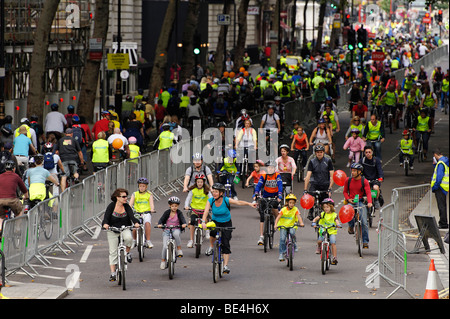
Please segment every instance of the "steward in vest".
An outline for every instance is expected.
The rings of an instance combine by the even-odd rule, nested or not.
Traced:
[[[165,122],[162,126],[163,131],[158,137],[154,144],[155,146],[158,142],[159,143],[158,150],[164,149],[172,147],[174,143],[176,143],[174,132],[173,134],[170,130],[170,124],[166,123]]]
[[[98,133],[96,141],[92,145],[92,161],[93,167],[95,172],[108,166],[111,153],[109,146],[109,144],[106,139],[106,135],[103,131]]]
[[[435,194],[437,204],[439,212],[439,228],[446,229],[448,230],[447,209],[446,202],[446,196],[448,195],[449,187],[449,159],[443,155],[439,149],[435,149],[433,152],[436,160],[437,161],[432,178],[431,185],[432,190]]]
[[[399,154],[399,158],[400,166],[404,165],[403,164],[403,159],[405,155],[409,158],[409,167],[412,171],[414,169],[413,166],[414,159],[413,144],[413,140],[410,138],[408,130],[404,130],[403,133],[403,138],[400,142],[400,148],[401,152]]]

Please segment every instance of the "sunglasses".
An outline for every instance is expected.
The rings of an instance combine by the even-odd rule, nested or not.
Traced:
[[[128,198],[128,196],[126,195],[122,196],[118,196],[118,198]]]

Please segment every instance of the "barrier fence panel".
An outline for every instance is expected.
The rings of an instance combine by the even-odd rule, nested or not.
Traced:
[[[1,249],[4,253],[5,257],[5,264],[7,271],[7,275],[22,268],[30,277],[34,277],[23,269],[23,267],[26,263],[26,259],[28,227],[28,216],[24,215],[13,219],[5,220],[3,224],[2,232],[3,236],[2,235]]]

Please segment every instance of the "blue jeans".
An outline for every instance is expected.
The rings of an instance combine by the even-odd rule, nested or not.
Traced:
[[[363,202],[358,202],[355,207],[355,204],[351,205],[355,208],[355,213],[356,215],[356,207],[363,207],[362,211],[360,208],[359,212],[359,216],[362,223],[362,237],[363,243],[369,243],[369,230],[368,226],[367,209]],[[350,225],[348,226],[353,228],[355,223],[353,219],[347,223]]]
[[[440,107],[442,110],[444,107],[444,97],[447,96],[447,97],[449,96],[449,92],[445,92],[441,91],[441,94]]]
[[[284,254],[285,253],[287,248],[286,246],[287,230],[283,228],[280,228],[280,239],[279,252],[280,254]],[[295,243],[295,236],[296,230],[295,228],[291,228],[289,231],[293,238]],[[294,248],[296,248],[296,242],[294,245]]]

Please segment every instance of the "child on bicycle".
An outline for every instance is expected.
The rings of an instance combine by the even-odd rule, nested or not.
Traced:
[[[201,172],[195,175],[195,184],[189,187],[189,192],[187,197],[185,201],[185,209],[187,210],[191,209],[191,213],[189,225],[190,233],[190,239],[187,245],[188,248],[193,248],[193,244],[195,225],[197,225],[203,215],[207,200],[212,197],[209,185],[205,182],[207,177]]]
[[[245,186],[248,187],[251,180],[253,179],[253,181],[254,187],[258,182],[262,172],[260,170],[263,165],[264,167],[264,162],[263,162],[260,160],[256,160],[256,161],[254,164],[254,170],[250,175],[246,181],[246,182]]]
[[[327,198],[322,201],[322,205],[323,211],[320,215],[314,218],[312,224],[313,227],[318,227],[317,224],[327,227],[334,225],[337,227],[333,228],[327,230],[330,236],[331,252],[333,256],[331,264],[336,266],[337,262],[337,254],[336,239],[337,229],[335,228],[341,226],[339,219],[334,207],[334,202],[331,198]],[[321,245],[325,235],[318,237],[316,254],[321,254]]]
[[[409,167],[412,171],[414,169],[413,165],[414,159],[414,154],[413,147],[414,149],[413,141],[410,137],[409,135],[409,131],[404,129],[403,134],[403,138],[400,142],[400,148],[401,152],[399,154],[399,158],[400,166],[403,166],[403,161],[405,155],[409,158]]]
[[[135,212],[143,217],[144,228],[147,248],[153,248],[153,245],[150,239],[151,235],[151,214],[147,212],[153,212],[155,208],[153,194],[147,189],[149,183],[148,178],[142,177],[137,180],[138,186],[138,191],[132,193],[130,201],[130,205],[135,211]],[[135,246],[136,236],[136,230],[133,230],[133,246]]]
[[[297,207],[295,206],[297,199],[295,195],[291,193],[286,196],[286,204],[281,210],[276,218],[275,223],[276,227],[282,226],[287,227],[293,227],[288,230],[293,237],[295,242],[295,235],[297,226],[294,227],[294,224],[298,223],[301,227],[305,227],[299,211]],[[284,257],[286,253],[286,245],[287,229],[283,228],[280,228],[280,234],[279,257],[279,261],[284,261]],[[295,251],[297,251],[297,247],[296,242],[295,245]]]
[[[180,199],[175,196],[168,198],[169,209],[165,211],[158,222],[158,228],[163,228],[163,225],[170,226],[180,226],[184,229],[186,226],[186,222],[182,212],[178,208],[180,204]],[[169,237],[169,230],[164,230],[163,235],[163,240],[162,257],[160,267],[160,269],[166,269],[167,265],[166,258],[166,254],[167,244]],[[181,249],[181,240],[180,235],[181,231],[180,227],[173,230],[173,236],[176,242],[177,248],[177,257],[183,257],[183,253]]]
[[[366,143],[365,142],[359,135],[360,131],[358,128],[353,128],[351,131],[352,137],[348,139],[347,140],[344,145],[343,148],[345,150],[349,149],[349,154],[347,166],[349,168],[352,163],[353,162],[358,163],[360,159],[360,154],[364,149]]]

